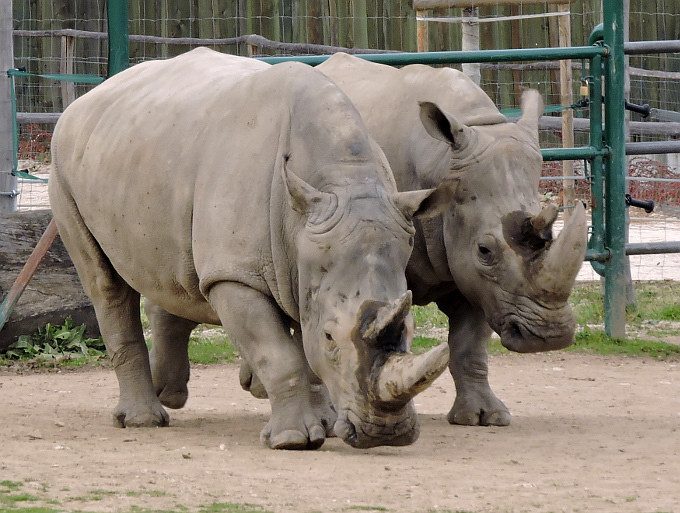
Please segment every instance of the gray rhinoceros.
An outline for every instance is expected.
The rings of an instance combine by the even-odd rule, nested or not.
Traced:
[[[165,426],[170,420],[162,405],[181,408],[187,399],[189,330],[198,323],[222,324],[263,383],[270,398],[273,415],[260,436],[271,448],[318,448],[331,428],[353,447],[410,444],[418,437],[418,425],[412,398],[446,368],[447,346],[417,356],[407,352],[413,330],[405,272],[415,233],[412,215],[432,214],[447,201],[451,188],[399,193],[383,153],[370,137],[352,103],[329,79],[309,66],[297,63],[272,66],[199,48],[171,60],[142,63],[114,76],[70,105],[57,123],[52,144],[53,168],[49,184],[50,201],[59,230],[94,307],[120,386],[120,400],[114,411],[114,423],[121,427]],[[148,298],[153,316],[154,343],[150,362],[140,322],[140,294]],[[310,384],[320,378],[327,387],[338,418],[315,396]]]
[[[406,271],[415,304],[434,302],[449,318],[450,369],[458,393],[447,419],[452,423],[472,425],[509,425],[511,416],[503,403],[495,396],[488,383],[487,342],[492,329],[500,335],[503,346],[517,352],[533,352],[564,348],[572,343],[576,324],[567,300],[587,247],[585,213],[580,203],[559,237],[553,240],[552,227],[558,212],[553,205],[540,209],[538,186],[542,160],[538,143],[537,121],[543,110],[543,101],[537,91],[527,90],[522,97],[522,120],[510,124],[478,86],[459,71],[412,64],[398,69],[338,53],[317,67],[348,95],[361,114],[369,132],[385,152],[400,191],[426,188],[450,179],[458,184],[450,208],[438,217],[418,222],[415,247]]]

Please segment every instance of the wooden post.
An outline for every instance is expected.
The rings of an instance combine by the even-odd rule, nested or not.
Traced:
[[[428,28],[427,21],[421,20],[417,20],[417,52],[428,52]],[[424,17],[425,11],[419,10],[416,13],[416,18]]]
[[[353,29],[353,34],[354,48],[369,48],[368,36],[367,9],[367,4],[366,0],[354,0],[352,3]]]
[[[0,214],[12,212],[17,210],[16,192],[17,188],[17,178],[11,174],[14,160],[13,127],[11,100],[11,82],[6,71],[14,67],[13,56],[13,45],[12,0],[0,0]]]
[[[574,103],[573,96],[571,60],[560,60],[560,97],[561,105],[571,105]],[[562,143],[564,148],[570,148],[574,146],[573,118],[573,109],[567,109],[562,111]],[[570,16],[566,14],[559,16],[559,47],[571,47],[571,33]],[[570,178],[565,178],[563,181],[563,205],[566,207],[573,207],[576,201],[575,192],[575,180]],[[563,163],[563,176],[568,177],[573,175],[573,161],[566,159]],[[560,13],[565,13],[569,12],[569,3],[565,4],[559,4],[557,8]],[[565,208],[565,218],[569,218],[571,212],[571,208]]]
[[[73,74],[74,66],[74,38],[70,36],[61,36],[60,74]],[[75,91],[75,83],[68,81],[62,81],[61,84],[62,104],[62,108],[65,109],[74,101],[76,96]]]
[[[461,49],[464,51],[476,51],[480,50],[480,36],[479,23],[473,19],[479,16],[479,7],[465,7],[463,10],[463,16],[472,20],[462,22],[462,30]],[[478,85],[481,83],[481,63],[466,63],[462,65],[462,71]]]

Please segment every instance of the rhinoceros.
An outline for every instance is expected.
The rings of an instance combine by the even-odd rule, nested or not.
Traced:
[[[332,431],[352,446],[403,445],[416,441],[419,427],[412,399],[447,367],[447,345],[418,356],[407,352],[414,331],[405,274],[414,239],[413,215],[434,215],[449,201],[452,188],[445,184],[436,189],[398,192],[385,157],[345,94],[320,72],[298,62],[273,66],[200,48],[166,61],[145,62],[118,74],[68,106],[54,130],[49,197],[59,231],[93,305],[121,389],[113,424],[122,427],[166,426],[170,419],[163,406],[181,408],[187,399],[189,374],[187,347],[189,333],[196,323],[222,324],[265,387],[273,412],[260,437],[271,448],[318,448]],[[140,321],[140,294],[146,298],[152,315],[153,349],[149,358]],[[326,385],[335,411],[316,396],[312,385],[320,380]]]
[[[358,109],[372,137],[380,144],[388,159],[400,191],[418,190],[449,179],[457,182],[455,196],[449,208],[438,217],[416,221],[417,231],[415,246],[406,272],[415,305],[433,302],[449,317],[450,370],[458,393],[448,416],[448,422],[469,425],[509,425],[511,418],[507,408],[492,391],[488,382],[487,341],[494,329],[506,348],[522,353],[560,349],[573,343],[575,322],[567,300],[585,253],[587,233],[584,208],[579,203],[560,235],[553,239],[552,228],[558,209],[552,205],[541,208],[538,189],[542,161],[538,141],[538,119],[544,108],[538,91],[524,91],[521,104],[522,116],[518,123],[508,122],[481,88],[461,72],[448,68],[436,69],[422,65],[411,65],[398,69],[339,53],[317,67],[346,93]]]

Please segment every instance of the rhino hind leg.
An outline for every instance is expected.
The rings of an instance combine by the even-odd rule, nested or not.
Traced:
[[[220,318],[225,329],[256,376],[260,379],[270,401],[272,413],[271,418],[260,434],[261,441],[271,449],[317,449],[325,442],[325,428],[313,404],[309,372],[303,350],[291,335],[288,320],[271,298],[249,287],[233,282],[221,282],[212,286],[208,293],[208,299]]]
[[[197,323],[171,314],[147,299],[144,306],[150,323],[152,339],[152,347],[150,353],[150,361],[152,377],[155,392],[162,404],[167,407],[175,409],[182,408],[186,403],[188,396],[188,389],[187,384],[190,377],[190,367],[188,355],[188,344],[190,335]]]
[[[449,341],[450,355],[449,366],[456,388],[456,397],[453,405],[447,416],[449,423],[454,424],[474,426],[508,426],[512,420],[508,409],[492,390],[488,381],[488,341],[492,332],[485,319],[482,311],[472,306],[464,298],[458,298],[454,301],[438,301],[439,308],[449,316]]]
[[[92,300],[101,333],[118,380],[120,392],[119,401],[113,412],[113,424],[118,427],[146,427],[167,426],[170,418],[155,394],[152,382],[148,351],[144,339],[140,315],[140,295],[127,284],[117,273],[86,226],[70,196],[60,190],[59,177],[53,173],[50,185],[50,195],[52,207],[61,237],[71,257],[85,291]]]

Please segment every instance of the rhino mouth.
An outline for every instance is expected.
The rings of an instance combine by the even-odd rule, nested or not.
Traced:
[[[514,316],[506,319],[500,332],[501,342],[503,346],[512,351],[522,353],[526,353],[539,352],[562,349],[571,345],[574,341],[574,337],[575,327],[573,323],[566,323],[558,333],[553,330],[548,330],[544,333],[538,331],[539,328],[530,327],[519,319]]]
[[[338,415],[338,419],[333,427],[336,435],[349,445],[355,448],[364,449],[379,446],[402,446],[414,443],[419,435],[419,425],[412,402],[409,402],[402,412],[379,415],[369,415],[367,419],[350,409],[343,409]]]

